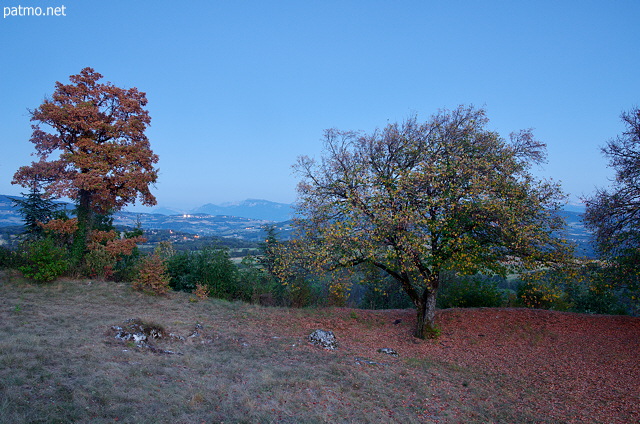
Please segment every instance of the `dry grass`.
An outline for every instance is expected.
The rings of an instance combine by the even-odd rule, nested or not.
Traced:
[[[531,363],[523,349],[554,359],[564,336],[548,320],[563,320],[562,315],[510,319],[523,312],[510,310],[453,310],[440,313],[443,336],[436,342],[419,342],[411,337],[413,311],[364,311],[345,309],[292,310],[210,300],[191,302],[188,294],[172,293],[165,297],[154,297],[135,292],[126,284],[62,280],[46,286],[32,285],[13,274],[0,273],[0,423],[114,423],[221,423],[295,423],[550,422],[638,422],[637,394],[623,381],[617,394],[607,391],[607,399],[619,408],[605,416],[593,415],[588,405],[584,414],[574,392],[563,398],[553,384],[565,391],[567,384],[578,384],[572,368],[545,378],[534,375],[537,369],[544,370],[544,356]],[[637,375],[639,319],[626,318],[615,323],[616,339],[612,340],[605,367],[590,371],[595,385],[603,372]],[[154,343],[159,350],[171,350],[181,354],[162,354],[114,339],[111,327],[133,317],[162,326],[166,331],[186,337],[185,342],[171,337]],[[335,331],[340,345],[336,351],[326,351],[306,344],[305,337],[317,327]],[[401,355],[397,358],[376,352],[379,347],[392,347]],[[198,323],[202,326],[197,337],[190,337]]]

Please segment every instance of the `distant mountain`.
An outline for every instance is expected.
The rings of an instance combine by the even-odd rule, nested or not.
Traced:
[[[276,203],[263,200],[247,200],[239,203],[219,205],[217,210],[215,205],[208,209],[204,206],[198,209],[209,210],[214,213],[180,213],[176,210],[164,208],[153,209],[153,213],[141,213],[122,211],[114,214],[114,224],[119,226],[134,227],[139,224],[146,230],[170,230],[202,235],[211,235],[228,238],[243,239],[253,241],[262,240],[264,233],[263,226],[275,224],[276,230],[282,239],[287,239],[291,237],[292,229],[290,222],[292,210],[290,205]],[[23,226],[23,221],[21,216],[11,200],[12,196],[0,196],[0,227]],[[71,209],[73,205],[67,205],[66,209]],[[234,215],[237,213],[245,216]]]
[[[217,205],[209,203],[192,210],[190,213],[195,214],[222,215],[264,220],[279,222],[290,220],[293,215],[293,206],[289,204],[278,203],[260,199],[248,199],[241,202],[229,203],[225,203]]]
[[[177,210],[159,208],[152,210],[156,213],[117,212],[114,217],[114,224],[133,228],[139,222],[145,230],[170,230],[202,235],[207,235],[256,241],[264,236],[263,226],[276,223],[276,230],[282,239],[289,239],[293,232],[290,220],[293,210],[292,205],[272,202],[264,200],[249,199],[242,202],[217,205],[208,204],[196,209],[191,213],[173,213]],[[568,224],[564,236],[577,245],[577,254],[581,256],[594,257],[593,247],[591,245],[591,235],[582,222],[583,213],[565,209],[559,212],[566,220]],[[23,226],[22,218],[8,196],[0,196],[0,227]]]

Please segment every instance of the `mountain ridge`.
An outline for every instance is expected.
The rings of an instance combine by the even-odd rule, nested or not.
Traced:
[[[133,227],[139,224],[145,229],[156,230],[170,230],[202,235],[211,235],[257,241],[263,237],[265,226],[274,225],[281,238],[288,239],[293,235],[293,227],[290,222],[293,211],[293,205],[258,199],[248,199],[241,202],[235,202],[227,206],[206,204],[187,213],[164,214],[155,212],[141,212],[121,211],[114,214],[114,225]],[[576,254],[580,256],[594,257],[595,253],[591,244],[591,233],[586,229],[582,220],[583,213],[565,209],[560,212],[568,224],[563,235],[577,245]],[[0,196],[0,227],[23,225],[22,217],[10,199],[18,196]],[[219,212],[215,214],[200,212],[204,210]],[[167,212],[175,212],[171,209],[164,208]],[[250,216],[237,216],[241,213]]]

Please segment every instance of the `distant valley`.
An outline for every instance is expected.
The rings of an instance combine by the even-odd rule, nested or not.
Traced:
[[[254,199],[249,199],[242,202],[218,205],[206,204],[188,213],[177,213],[173,210],[162,208],[151,210],[165,213],[145,213],[121,211],[114,214],[114,222],[115,226],[132,227],[139,225],[146,230],[170,230],[204,236],[214,236],[226,238],[233,238],[251,241],[258,241],[263,239],[265,225],[274,225],[281,239],[289,239],[292,233],[291,220],[293,213],[292,205]],[[22,218],[8,196],[0,196],[0,227],[22,226]],[[71,209],[73,205],[65,204],[67,209]]]
[[[248,199],[241,202],[217,205],[206,204],[187,213],[178,213],[174,210],[163,208],[152,209],[152,213],[143,213],[122,211],[115,214],[114,225],[132,228],[139,224],[146,230],[167,230],[204,236],[212,236],[257,242],[264,238],[264,225],[274,225],[281,239],[290,239],[293,232],[291,222],[293,211],[292,205],[257,199]],[[566,238],[576,244],[578,256],[594,257],[594,253],[590,241],[590,235],[582,221],[582,209],[569,206],[560,212],[567,222]],[[22,226],[22,218],[7,196],[0,196],[0,227]],[[72,206],[67,204],[68,210]]]

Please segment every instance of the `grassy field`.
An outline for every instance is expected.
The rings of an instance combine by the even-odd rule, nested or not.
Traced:
[[[419,341],[411,337],[413,310],[367,311],[336,308],[295,310],[209,300],[195,302],[189,293],[171,293],[165,297],[148,296],[132,291],[129,285],[108,282],[61,280],[48,285],[32,285],[17,274],[0,272],[0,423],[243,423],[392,423],[637,422],[640,417],[637,384],[639,356],[640,321],[636,318],[598,317],[520,310],[445,310],[438,315],[443,334],[437,341]],[[151,341],[155,349],[136,346],[134,342],[117,340],[112,328],[134,318],[153,324],[176,336]],[[601,345],[602,328],[610,328],[608,356],[570,340],[565,343],[563,329],[582,340],[580,330],[597,338],[592,342]],[[339,348],[331,352],[308,344],[305,337],[317,328],[335,331]],[[398,358],[380,353],[376,349],[388,347],[399,352]]]

